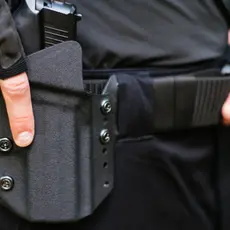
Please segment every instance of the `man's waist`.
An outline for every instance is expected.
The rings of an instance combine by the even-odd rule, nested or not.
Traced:
[[[146,77],[155,78],[172,76],[179,75],[188,76],[192,74],[198,76],[221,76],[221,70],[225,64],[220,60],[212,60],[206,62],[193,64],[189,65],[157,67],[151,67],[143,68],[139,67],[135,68],[130,68],[108,69],[84,69],[83,74],[85,85],[85,90],[89,92],[96,93],[101,93],[109,78],[114,75],[119,75],[126,74],[133,77]]]
[[[165,76],[183,74],[189,74],[195,72],[204,71],[212,69],[220,69],[225,65],[226,61],[226,59],[222,58],[218,58],[220,59],[209,60],[197,63],[193,63],[184,65],[168,66],[146,66],[148,67],[138,66],[132,67],[112,68],[108,69],[104,68],[86,69],[83,70],[84,74],[84,79],[108,79],[111,75],[120,73],[124,73],[138,75],[147,75],[153,77]]]

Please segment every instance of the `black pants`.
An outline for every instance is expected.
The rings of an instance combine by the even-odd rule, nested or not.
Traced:
[[[2,209],[0,215],[0,230],[12,230],[41,229],[45,227],[60,227],[64,229],[89,230],[204,230],[216,229],[221,230],[229,229],[230,216],[228,217],[230,210],[230,129],[219,127],[209,127],[155,134],[152,128],[152,121],[154,113],[153,107],[154,99],[151,93],[151,86],[148,75],[141,78],[125,75],[118,78],[120,84],[118,114],[117,118],[119,134],[115,149],[116,166],[115,179],[115,187],[112,193],[100,206],[93,215],[77,223],[53,225],[39,224],[31,224],[15,216],[8,210]]]

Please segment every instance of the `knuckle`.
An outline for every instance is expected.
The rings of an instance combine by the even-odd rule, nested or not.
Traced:
[[[26,115],[22,116],[17,116],[13,117],[13,120],[18,123],[23,123],[28,121],[32,118],[31,117],[30,115]]]
[[[15,128],[15,129],[19,129],[24,127],[24,126],[28,127],[31,123],[31,122],[33,119],[33,117],[29,115],[25,115],[23,116],[18,116],[12,117],[12,122]]]
[[[5,80],[2,84],[3,89],[8,95],[13,96],[20,96],[25,94],[29,89],[29,83],[27,79],[28,78],[22,77],[20,78],[10,79],[6,81]]]

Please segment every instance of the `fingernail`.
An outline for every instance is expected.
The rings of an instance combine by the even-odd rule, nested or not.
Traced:
[[[33,139],[33,137],[32,133],[28,132],[24,132],[20,134],[19,134],[16,140],[16,144],[21,147],[24,147],[30,145]]]

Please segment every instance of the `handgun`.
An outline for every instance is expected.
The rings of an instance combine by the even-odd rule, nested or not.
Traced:
[[[35,8],[39,11],[40,27],[41,31],[42,49],[65,41],[72,40],[76,40],[77,30],[77,22],[81,20],[82,15],[77,12],[77,7],[73,4],[69,3],[64,0],[36,0]]]

